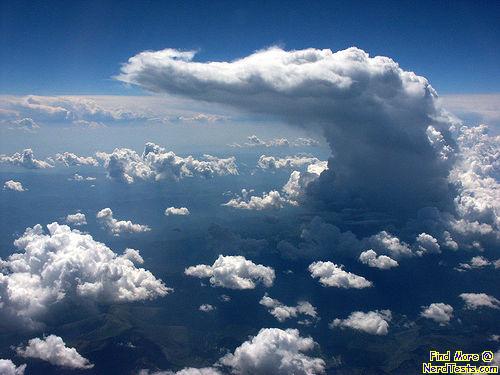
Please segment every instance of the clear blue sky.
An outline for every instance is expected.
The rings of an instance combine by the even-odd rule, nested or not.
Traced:
[[[110,94],[131,93],[109,78],[118,72],[120,64],[136,53],[148,49],[156,50],[169,47],[181,49],[199,49],[197,58],[203,60],[221,60],[242,57],[257,49],[274,44],[279,44],[289,49],[297,49],[309,47],[339,49],[355,45],[374,55],[380,54],[392,57],[404,67],[427,77],[440,93],[483,93],[500,92],[500,1],[329,1],[173,1],[110,1],[106,0],[66,1],[25,1],[1,0],[0,11],[0,94]]]

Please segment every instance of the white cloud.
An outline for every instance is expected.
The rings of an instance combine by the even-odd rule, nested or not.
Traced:
[[[428,306],[421,307],[423,310],[420,315],[425,318],[433,320],[441,325],[445,325],[448,324],[453,316],[453,307],[447,304],[441,303],[432,303]]]
[[[203,122],[210,123],[223,122],[229,119],[225,116],[223,116],[212,114],[197,113],[197,114],[189,116],[180,116],[177,118],[181,121],[186,122],[198,122],[205,123]]]
[[[291,141],[286,138],[276,138],[268,140],[263,140],[255,135],[248,136],[248,142],[241,144],[235,143],[228,146],[233,147],[239,148],[250,147],[288,147],[314,147],[319,146],[320,142],[312,138],[302,137],[298,137],[295,141]]]
[[[109,208],[104,208],[98,212],[96,216],[98,221],[111,233],[115,236],[119,236],[124,233],[141,233],[150,231],[152,229],[146,225],[132,223],[130,220],[118,220],[113,217],[113,211]]]
[[[474,310],[478,308],[484,307],[496,309],[500,309],[500,301],[494,297],[483,293],[463,293],[458,296],[463,299],[466,304],[466,308]]]
[[[285,375],[291,374],[298,375],[315,375],[324,373],[326,365],[322,359],[303,354],[314,349],[317,344],[309,337],[301,337],[298,330],[294,329],[283,330],[276,328],[266,328],[259,331],[257,335],[244,342],[231,353],[227,354],[218,360],[213,367],[197,368],[186,368],[176,372],[172,371],[159,371],[141,370],[138,375],[220,375],[228,373],[240,375],[251,375],[262,374]]]
[[[215,310],[216,309],[213,305],[209,304],[203,304],[199,306],[199,311],[206,312],[210,312]]]
[[[7,318],[20,320],[25,328],[38,326],[52,305],[63,300],[67,296],[85,298],[102,302],[123,302],[147,300],[166,295],[171,291],[161,280],[157,279],[148,271],[142,268],[137,268],[134,263],[139,264],[143,262],[137,250],[127,249],[122,255],[118,255],[102,243],[95,241],[91,236],[57,223],[47,225],[49,233],[45,234],[41,224],[28,229],[14,243],[19,252],[1,261],[0,286],[0,297],[3,305],[0,314]]]
[[[375,335],[385,335],[388,333],[389,323],[392,318],[391,310],[376,310],[374,311],[370,311],[366,313],[360,311],[356,311],[350,314],[348,318],[344,319],[334,319],[330,325],[331,328],[337,327],[344,328],[348,328],[361,331]]]
[[[254,289],[257,283],[261,283],[266,287],[272,287],[275,277],[275,273],[272,268],[256,264],[242,256],[226,256],[220,255],[212,266],[203,264],[189,267],[185,271],[185,275],[201,278],[210,278],[210,283],[214,286],[222,287],[232,289]]]
[[[263,193],[262,197],[258,196],[251,196],[249,191],[242,189],[242,195],[235,197],[222,205],[238,209],[253,210],[280,209],[284,207],[289,202],[286,198],[282,197],[278,191],[273,190],[267,193]]]
[[[399,266],[398,262],[387,256],[383,255],[377,256],[377,253],[371,249],[370,250],[365,251],[360,254],[359,259],[361,263],[366,264],[370,267],[372,267],[384,270]]]
[[[87,224],[86,217],[83,213],[78,213],[78,212],[74,214],[70,214],[66,216],[66,221],[68,224],[72,224],[76,226],[86,225]]]
[[[234,157],[224,158],[219,158],[205,154],[202,160],[198,160],[191,156],[183,158],[170,151],[168,152],[163,148],[152,143],[147,143],[141,157],[135,151],[124,148],[117,148],[112,153],[96,152],[96,157],[102,161],[107,172],[109,178],[128,183],[133,183],[135,179],[150,180],[172,180],[176,181],[183,178],[196,176],[208,178],[217,175],[236,175],[238,172]]]
[[[167,216],[176,215],[185,216],[190,214],[190,211],[185,207],[178,207],[180,208],[172,207],[168,207],[165,211],[165,215]]]
[[[418,247],[417,254],[436,253],[441,253],[440,246],[438,243],[437,239],[430,235],[426,233],[422,233],[417,236],[416,241]]]
[[[488,136],[488,126],[482,125],[473,128],[462,127],[458,134],[458,143],[460,147],[460,154],[450,174],[450,182],[454,184],[459,191],[454,201],[459,218],[453,225],[453,229],[463,234],[477,233],[486,234],[493,233],[500,239],[500,185],[498,181],[498,176],[500,172],[500,136]]]
[[[9,180],[4,183],[3,190],[10,190],[12,191],[23,192],[27,190],[23,187],[21,182],[16,181],[12,180]]]
[[[35,159],[32,149],[26,149],[21,153],[15,153],[10,156],[4,154],[0,155],[0,163],[9,164],[9,165],[23,167],[29,169],[41,169],[54,167],[45,161],[41,160]]]
[[[300,336],[298,330],[292,329],[283,330],[275,328],[261,329],[258,334],[235,349],[234,353],[228,354],[221,358],[219,361],[222,365],[231,367],[232,373],[242,375],[263,374],[286,375],[284,374],[307,375],[311,375],[324,373],[325,369],[325,362],[321,359],[308,356],[302,353],[310,351],[315,348],[315,342],[309,337],[305,338]]]
[[[408,257],[414,255],[409,245],[399,239],[395,236],[385,231],[382,231],[377,234],[370,237],[368,240],[376,249],[389,254],[392,258],[399,259],[403,257]]]
[[[298,302],[296,306],[288,306],[277,300],[270,297],[266,293],[259,302],[259,303],[267,308],[270,314],[274,316],[280,323],[290,318],[295,318],[301,315],[305,315],[310,317],[314,319],[318,319],[316,308],[310,303],[306,301],[302,301]]]
[[[26,365],[25,364],[18,366],[15,365],[11,360],[1,359],[0,360],[0,374],[5,375],[24,375],[25,369],[26,369]]]
[[[48,362],[54,365],[74,369],[88,369],[93,367],[94,365],[89,362],[89,360],[83,357],[73,348],[67,347],[62,338],[54,335],[50,335],[42,339],[38,338],[30,339],[26,347],[20,347],[16,348],[17,355],[27,358],[37,358]]]
[[[62,153],[57,153],[54,158],[54,160],[63,164],[66,166],[81,166],[85,165],[94,166],[98,166],[98,163],[96,159],[92,157],[79,156],[73,153],[69,152]]]
[[[363,277],[343,270],[343,265],[339,266],[331,262],[318,261],[310,264],[308,268],[312,278],[319,278],[319,282],[324,286],[330,287],[363,289],[364,288],[371,287],[372,283]]]
[[[301,155],[287,156],[283,158],[271,156],[261,155],[259,159],[258,164],[259,168],[273,170],[283,168],[297,168],[306,167],[312,164],[327,163],[326,161],[323,162],[317,158],[309,155]]]

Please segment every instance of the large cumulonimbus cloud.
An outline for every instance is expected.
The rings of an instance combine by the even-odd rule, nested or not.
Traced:
[[[118,255],[105,245],[94,240],[91,236],[57,223],[47,225],[48,233],[45,233],[40,224],[28,229],[14,243],[19,252],[12,254],[5,260],[1,260],[0,285],[0,316],[11,321],[21,322],[25,328],[37,328],[50,308],[67,297],[81,298],[102,302],[128,302],[152,299],[166,295],[171,291],[162,281],[154,277],[152,273],[135,265],[144,263],[137,250],[127,249],[122,255]]]
[[[311,49],[287,51],[274,46],[230,62],[194,62],[195,52],[170,49],[142,52],[130,58],[116,78],[121,81],[141,86],[149,91],[170,93],[204,101],[226,104],[246,111],[273,115],[290,123],[321,130],[332,149],[334,158],[330,162],[330,168],[319,181],[316,191],[325,199],[336,200],[347,195],[363,199],[365,204],[380,205],[385,209],[392,204],[398,209],[426,205],[445,205],[449,197],[447,179],[455,144],[448,133],[453,120],[438,105],[436,92],[425,78],[400,68],[392,59],[380,56],[371,57],[365,52],[355,47],[340,51]]]
[[[136,180],[178,180],[187,177],[199,176],[208,178],[217,175],[236,175],[238,172],[234,157],[224,158],[219,158],[209,155],[204,155],[204,158],[200,160],[190,156],[184,158],[178,156],[174,153],[152,143],[147,143],[142,155],[137,154],[135,151],[124,148],[117,148],[111,153],[98,152],[96,155],[103,163],[109,178],[114,180],[128,183],[132,183]]]

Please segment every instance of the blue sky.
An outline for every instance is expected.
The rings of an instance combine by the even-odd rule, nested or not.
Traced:
[[[498,47],[500,32],[500,1],[383,1],[379,2],[347,1],[287,2],[286,7],[281,1],[251,2],[227,1],[206,2],[202,1],[120,1],[52,1],[44,2],[22,1],[5,1],[1,3],[0,47],[0,94],[138,94],[139,90],[126,88],[109,78],[119,71],[119,65],[140,51],[170,48],[199,50],[198,60],[229,60],[245,56],[254,51],[273,44],[279,44],[287,49],[320,48],[342,49],[355,45],[374,55],[387,55],[398,61],[404,69],[413,71],[428,78],[439,93],[494,93],[500,91],[498,83],[500,51]]]

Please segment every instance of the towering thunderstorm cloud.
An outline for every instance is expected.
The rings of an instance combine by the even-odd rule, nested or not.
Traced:
[[[454,144],[449,129],[454,125],[451,117],[439,107],[436,92],[425,78],[401,69],[392,59],[380,56],[372,57],[358,48],[351,48],[341,51],[311,49],[287,51],[274,47],[254,53],[244,58],[229,62],[193,62],[195,52],[170,49],[142,52],[130,58],[116,78],[121,81],[138,85],[150,91],[168,93],[205,101],[226,104],[248,112],[269,114],[289,123],[320,130],[329,142],[332,153],[328,169],[311,189],[319,198],[334,203],[341,201],[359,202],[366,206],[403,209],[427,206],[446,206],[450,201],[447,178],[453,157]]]

